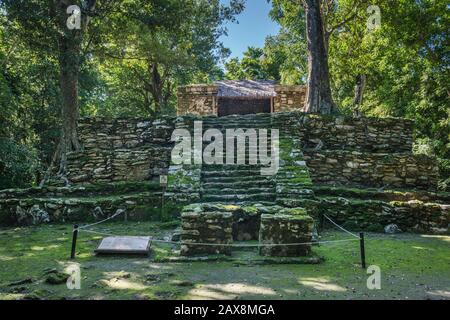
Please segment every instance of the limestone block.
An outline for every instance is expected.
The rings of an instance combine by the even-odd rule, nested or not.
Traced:
[[[294,214],[293,212],[283,211],[282,213],[273,215],[263,214],[261,217],[261,224],[259,236],[260,247],[259,250],[261,255],[268,256],[278,256],[282,257],[293,256],[305,256],[309,254],[311,250],[311,244],[301,245],[275,246],[270,246],[270,244],[281,244],[304,243],[311,242],[314,222],[310,216],[303,214]]]
[[[182,215],[182,225],[181,240],[183,243],[180,254],[182,255],[189,256],[205,254],[231,254],[231,247],[225,246],[221,246],[221,244],[229,244],[233,243],[232,230],[233,217],[231,213],[214,211],[212,212],[184,212]],[[207,245],[197,245],[194,243],[203,243]]]

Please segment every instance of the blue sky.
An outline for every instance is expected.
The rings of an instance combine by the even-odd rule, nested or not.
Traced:
[[[272,5],[266,1],[268,0],[246,0],[246,8],[237,18],[239,24],[235,23],[231,23],[227,24],[228,32],[228,36],[220,38],[225,46],[231,49],[231,57],[242,57],[248,46],[263,47],[266,36],[270,35],[274,35],[278,33],[279,28],[278,24],[272,21],[268,15]],[[228,4],[230,0],[221,0],[221,3]]]

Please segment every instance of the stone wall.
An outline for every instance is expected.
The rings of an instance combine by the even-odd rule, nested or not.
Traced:
[[[298,141],[305,154],[305,158],[314,183],[401,187],[408,188],[435,188],[438,176],[437,167],[433,158],[412,156],[412,146],[413,124],[410,120],[394,118],[352,118],[309,115],[299,112],[286,112],[271,114],[271,128],[281,128],[281,141]],[[145,119],[120,119],[116,120],[96,119],[82,119],[79,124],[80,139],[85,150],[68,155],[68,179],[74,183],[105,183],[119,181],[136,181],[149,180],[169,171],[171,149],[173,145],[170,141],[171,135],[175,127],[193,130],[193,121],[209,119],[197,116],[189,117],[185,116],[177,118],[165,118],[152,121]],[[303,163],[292,164],[291,154],[285,154],[281,167],[288,169]],[[180,177],[181,182],[190,181]]]
[[[329,150],[325,151],[315,151],[305,152],[304,155],[314,183],[322,184],[345,185],[351,185],[371,187],[436,189],[438,180],[438,171],[435,159],[429,157],[395,153],[390,154],[384,153],[364,153],[355,151],[337,150]]]
[[[308,115],[304,120],[303,125],[296,125],[299,129],[304,149],[331,150],[352,150],[370,152],[407,153],[411,153],[413,142],[413,128],[414,124],[412,120],[397,118],[360,118]]]
[[[101,118],[87,118],[80,120],[78,127],[80,139],[84,149],[81,151],[68,154],[68,179],[74,183],[104,183],[120,181],[140,181],[149,180],[166,172],[169,166],[171,149],[173,145],[170,141],[174,126],[174,118],[164,118],[152,121],[145,119],[123,119],[109,120]]]
[[[298,111],[303,109],[305,104],[306,96],[306,86],[291,85],[276,85],[274,89],[275,89],[276,95],[274,98],[274,112]]]
[[[52,187],[4,190],[0,192],[0,226],[21,225],[35,225],[43,223],[62,223],[66,222],[80,223],[101,220],[114,214],[119,210],[125,211],[114,221],[124,221],[124,219],[138,221],[164,219],[167,212],[161,210],[162,190],[158,183],[146,183],[119,183],[103,185],[91,185],[68,188],[64,187]]]
[[[397,224],[402,231],[407,232],[421,233],[442,234],[448,234],[450,221],[450,205],[446,205],[437,203],[424,202],[417,200],[412,200],[404,202],[400,201],[393,201],[389,202],[369,200],[353,200],[340,197],[338,198],[325,198],[321,199],[319,207],[321,212],[331,217],[334,221],[348,229],[357,231],[364,230],[375,232],[383,232],[386,225],[393,224]]]
[[[293,198],[289,201],[281,201],[280,205],[291,207],[303,207],[318,220],[321,214],[325,214],[341,225],[350,230],[360,231],[383,232],[386,225],[397,224],[402,231],[433,234],[448,234],[450,225],[450,193],[440,193],[418,190],[411,191],[387,190],[364,188],[336,187],[325,185],[312,185],[311,190],[315,193],[315,198],[311,199]]]
[[[214,85],[193,85],[189,86],[178,87],[178,106],[177,111],[178,115],[184,115],[188,114],[205,116],[210,115],[217,115],[218,111],[217,106],[217,101],[218,87]]]
[[[413,121],[402,118],[364,118],[342,117],[327,116],[307,114],[300,112],[286,112],[282,113],[277,113],[272,115],[272,126],[282,128],[291,135],[295,137],[299,137],[302,142],[303,150],[313,149],[316,150],[345,150],[375,152],[400,153],[404,152],[411,153],[413,141]]]

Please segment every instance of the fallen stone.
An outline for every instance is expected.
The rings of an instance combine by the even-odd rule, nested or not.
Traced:
[[[390,224],[384,227],[384,229],[385,233],[390,234],[394,234],[402,232],[402,230],[395,224]]]
[[[57,271],[57,272],[50,273],[46,278],[45,281],[46,283],[54,285],[57,285],[65,283],[69,277],[69,275],[65,273]]]

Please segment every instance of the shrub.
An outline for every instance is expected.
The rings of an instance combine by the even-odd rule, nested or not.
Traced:
[[[17,143],[11,139],[7,138],[0,138],[0,189],[29,187],[36,182],[36,175],[38,172],[40,166],[38,157],[35,149],[30,148],[24,145]]]

